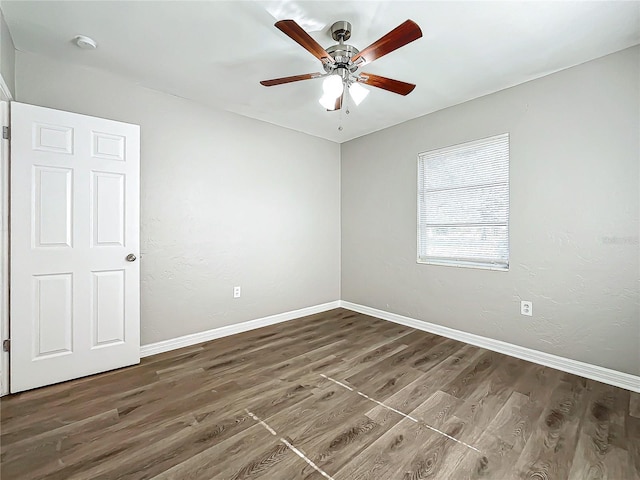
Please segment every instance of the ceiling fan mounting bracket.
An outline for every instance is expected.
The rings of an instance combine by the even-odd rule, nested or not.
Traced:
[[[336,41],[340,41],[340,42],[348,40],[351,36],[352,26],[349,22],[345,21],[338,21],[333,24],[330,29],[331,34],[332,38]]]

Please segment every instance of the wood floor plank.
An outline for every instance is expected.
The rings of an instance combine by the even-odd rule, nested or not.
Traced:
[[[636,418],[640,418],[640,393],[630,392],[629,407],[629,415]]]
[[[519,452],[523,450],[526,443],[531,435],[533,423],[545,406],[531,401],[529,397],[518,392],[514,391],[488,426],[488,431],[492,433],[495,437]]]
[[[63,448],[63,440],[73,435],[74,431],[81,430],[87,433],[103,432],[107,428],[114,425],[118,422],[118,411],[114,409],[94,416],[88,419],[78,422],[41,434],[37,438],[33,437],[15,443],[2,454],[2,475],[11,478],[33,478],[35,472],[48,470],[48,465],[58,456]]]
[[[586,407],[585,395],[586,387],[584,379],[574,377],[559,383],[552,393],[549,404],[545,409],[541,418],[535,423],[531,434],[515,467],[517,478],[527,479],[534,478],[568,478],[575,452],[578,428]]]
[[[406,418],[391,428],[353,460],[337,473],[334,477],[357,480],[380,480],[396,478],[422,479],[431,478],[438,478],[445,462],[457,462],[460,458],[453,458],[447,454],[454,451],[460,456],[460,451],[454,448],[459,445],[446,437],[420,424],[415,423]],[[451,417],[442,426],[443,431],[452,437],[460,436],[463,430],[469,426],[463,421],[455,417]]]
[[[405,336],[398,338],[394,337],[386,338],[383,343],[378,342],[375,346],[369,345],[361,345],[353,351],[341,353],[339,357],[344,359],[343,364],[329,368],[323,373],[345,382],[346,378],[357,374],[365,370],[375,364],[409,347],[405,342]]]
[[[587,384],[589,388],[587,409],[580,428],[580,436],[569,477],[570,480],[590,480],[595,479],[610,480],[631,477],[631,466],[628,452],[624,449],[627,443],[622,441],[625,437],[624,431],[629,402],[628,393],[615,387],[603,385],[589,380]]]
[[[311,460],[326,472],[331,475],[335,474],[341,467],[360,455],[362,451],[382,435],[385,429],[364,415],[354,415],[339,423],[331,423],[332,429],[324,429],[321,434],[310,437],[299,443]],[[311,469],[305,467],[305,472],[311,472]]]
[[[378,330],[365,335],[359,335],[351,344],[356,348],[350,348],[342,350],[339,355],[346,362],[350,362],[354,366],[360,364],[366,364],[377,359],[381,359],[394,354],[398,351],[407,347],[410,342],[411,335],[416,332],[412,330],[406,329],[394,335],[388,336],[383,336]]]
[[[311,463],[337,480],[454,479],[520,479],[570,480],[579,479],[640,480],[640,395],[362,314],[338,309],[145,358],[139,365],[13,395],[0,400],[0,473],[2,480],[211,479],[327,480]]]
[[[460,458],[458,462],[450,461],[443,466],[441,478],[460,480],[484,480],[491,479],[499,480],[512,478],[513,466],[518,458],[519,454],[513,447],[488,431],[484,431],[472,444],[480,450],[480,454],[463,446],[452,447],[459,451]]]
[[[412,366],[422,358],[432,358],[432,351],[442,352],[440,345],[447,340],[432,335],[410,343],[407,347],[379,361],[351,376],[346,376],[345,381],[364,393],[382,401],[393,395],[422,375],[421,371]],[[458,342],[455,348],[459,349],[464,345]]]
[[[602,451],[595,445],[591,436],[580,432],[575,455],[569,475],[569,480],[610,480],[631,479],[630,464],[629,456],[627,451],[612,445],[607,446],[606,451]]]
[[[630,475],[632,480],[640,480],[640,418],[629,415],[626,419],[627,449],[629,456],[629,467]]]
[[[156,480],[180,480],[213,479],[216,475],[229,477],[238,473],[240,469],[248,464],[247,460],[248,454],[247,447],[251,448],[251,455],[254,459],[264,455],[264,453],[256,455],[257,446],[263,446],[263,452],[271,450],[279,442],[268,431],[255,422],[250,428],[222,442],[218,442],[201,452],[153,477]],[[251,464],[259,466],[253,469],[257,479],[260,468],[269,470],[263,462],[254,460]],[[248,474],[253,470],[249,468],[244,470]]]
[[[424,373],[414,381],[384,401],[385,405],[391,407],[408,414],[412,412],[445,385],[448,379],[454,377],[461,371],[481,353],[477,348],[468,345],[459,350],[453,355],[444,360],[440,368]],[[373,407],[366,415],[380,423],[385,421],[388,417],[396,415],[387,408],[378,405]]]
[[[460,373],[452,380],[446,386],[443,391],[463,400],[484,382],[487,376],[498,366],[497,361],[499,357],[495,352],[488,351],[484,351],[477,359]]]
[[[482,429],[486,429],[510,397],[513,392],[514,383],[520,378],[528,366],[527,362],[514,358],[504,356],[495,359],[496,368],[488,368],[483,380],[477,384],[476,388],[465,396],[463,392],[468,391],[468,386],[477,383],[473,378],[466,377],[466,389],[454,387],[455,383],[448,385],[445,390],[454,391],[460,396],[464,397],[464,407],[459,409],[456,414],[460,417],[471,420],[476,427]]]

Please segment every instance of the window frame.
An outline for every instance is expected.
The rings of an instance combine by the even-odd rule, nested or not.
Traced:
[[[416,212],[416,225],[417,229],[416,234],[416,264],[432,265],[508,272],[510,268],[511,247],[510,242],[511,204],[510,192],[511,154],[511,143],[510,132],[499,134],[428,150],[417,153],[416,170],[417,177]],[[507,232],[507,256],[506,263],[500,263],[487,259],[487,261],[479,261],[476,259],[462,258],[429,257],[421,255],[420,247],[421,245],[421,194],[424,189],[420,190],[422,181],[420,174],[422,157],[439,152],[447,152],[458,147],[462,147],[477,143],[487,142],[491,140],[502,138],[506,136],[507,142],[507,212],[506,224]],[[485,225],[492,225],[488,223]]]

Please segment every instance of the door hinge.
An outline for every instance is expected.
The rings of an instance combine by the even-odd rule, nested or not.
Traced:
[[[9,352],[10,350],[10,339],[5,339],[2,343],[2,350],[5,352]]]
[[[10,127],[8,126],[3,126],[2,129],[2,138],[5,139],[9,140],[10,138]]]

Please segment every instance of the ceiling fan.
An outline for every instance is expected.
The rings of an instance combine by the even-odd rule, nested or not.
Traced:
[[[345,92],[347,89],[357,106],[369,92],[358,84],[363,84],[383,89],[401,95],[408,95],[417,85],[369,73],[358,71],[361,67],[421,37],[422,32],[418,25],[409,19],[361,51],[351,45],[343,43],[351,37],[352,25],[346,21],[338,21],[331,26],[331,37],[339,43],[325,49],[293,20],[282,20],[275,23],[275,26],[321,61],[325,73],[311,73],[260,81],[263,86],[273,86],[293,82],[318,78],[325,78],[323,85],[324,94],[319,103],[330,111],[342,108]]]

